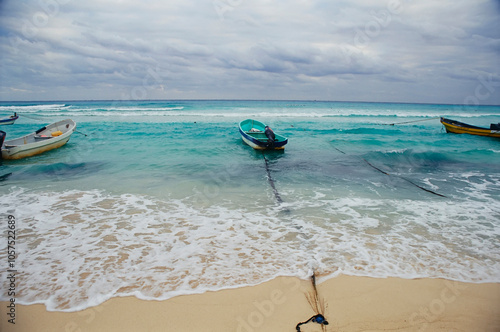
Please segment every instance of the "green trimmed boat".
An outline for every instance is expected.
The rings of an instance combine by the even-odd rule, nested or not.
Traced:
[[[239,126],[239,130],[241,135],[244,142],[253,148],[259,150],[271,149],[278,150],[284,149],[284,148],[288,141],[288,139],[282,135],[276,134],[267,126],[263,123],[259,121],[251,119],[247,119],[240,122]]]

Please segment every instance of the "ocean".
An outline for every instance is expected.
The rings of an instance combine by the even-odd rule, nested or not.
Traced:
[[[16,273],[16,303],[26,304],[41,303],[52,311],[75,311],[94,306],[114,297],[133,296],[147,300],[163,300],[175,296],[258,284],[282,275],[308,278],[314,271],[324,280],[341,274],[372,277],[439,278],[477,283],[500,282],[500,139],[467,135],[447,134],[440,123],[440,116],[480,126],[500,122],[500,106],[468,107],[453,105],[303,101],[258,101],[177,100],[157,101],[0,102],[0,118],[16,113],[21,116],[14,125],[0,127],[11,138],[22,136],[50,123],[67,118],[77,121],[77,129],[66,146],[34,157],[0,163],[0,218],[4,220],[0,248],[0,265]],[[284,151],[255,151],[242,141],[237,124],[247,118],[259,120],[290,139]],[[1,268],[1,300],[8,301],[8,270]],[[8,255],[8,225],[15,227],[14,255]]]

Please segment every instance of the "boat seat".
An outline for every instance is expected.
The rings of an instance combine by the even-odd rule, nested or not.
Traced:
[[[496,124],[491,124],[490,126],[490,130],[500,130],[500,123]]]
[[[52,136],[40,135],[36,135],[35,137],[34,135],[35,140],[44,140],[52,138]]]

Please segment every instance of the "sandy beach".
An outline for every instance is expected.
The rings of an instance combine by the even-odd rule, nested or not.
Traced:
[[[0,332],[429,332],[500,332],[500,0],[274,1],[216,0],[212,1],[0,0],[0,218],[3,224],[0,248]]]
[[[164,331],[236,331],[240,332],[265,331],[296,331],[296,325],[307,320],[316,314],[305,295],[314,293],[311,281],[287,277],[281,277],[259,285],[194,295],[180,296],[164,301],[143,301],[134,297],[114,298],[98,306],[78,312],[48,312],[43,305],[15,306],[15,325],[8,322],[7,308],[8,302],[2,302],[3,313],[1,323],[1,331]],[[500,331],[500,283],[473,284],[437,279],[420,279],[410,280],[395,278],[379,279],[362,277],[340,276],[318,284],[317,290],[320,300],[324,305],[324,315],[330,325],[324,326],[311,322],[300,327],[302,331]]]

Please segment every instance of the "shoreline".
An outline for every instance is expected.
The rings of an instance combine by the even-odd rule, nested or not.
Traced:
[[[178,296],[164,301],[142,300],[132,297],[115,297],[100,305],[76,312],[48,312],[43,304],[27,305],[15,305],[15,325],[8,322],[7,308],[8,302],[1,302],[2,312],[0,326],[1,331],[168,331],[236,331],[240,332],[267,331],[295,331],[296,324],[306,321],[317,313],[308,302],[305,294],[314,292],[311,281],[290,277],[279,277],[262,284],[199,294]],[[500,331],[500,283],[468,283],[451,281],[443,279],[415,279],[358,277],[341,275],[327,280],[317,285],[318,294],[325,307],[323,314],[329,323],[324,331],[487,331]],[[311,322],[301,326],[301,331],[322,331],[321,325]]]

